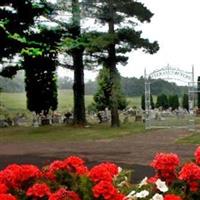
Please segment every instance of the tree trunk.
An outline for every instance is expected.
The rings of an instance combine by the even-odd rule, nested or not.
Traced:
[[[119,127],[120,125],[120,123],[118,111],[118,107],[117,92],[116,88],[117,82],[117,73],[116,73],[117,71],[116,66],[111,66],[110,69],[110,76],[112,85],[111,90],[111,127]]]
[[[85,93],[84,82],[84,70],[83,61],[83,55],[82,51],[78,50],[76,51],[75,51],[73,55],[74,67],[74,82],[73,86],[74,98],[74,124],[84,125],[86,123],[85,112],[85,102],[84,97]]]
[[[85,102],[84,97],[85,93],[84,84],[84,74],[83,55],[83,51],[80,47],[76,47],[78,48],[73,49],[72,53],[74,70],[74,82],[73,86],[74,98],[74,116],[73,123],[79,125],[83,125],[86,123],[85,110]],[[81,34],[80,27],[80,7],[79,0],[72,0],[72,22],[73,30],[72,34],[74,39],[75,39],[79,38]]]
[[[117,81],[117,76],[116,59],[116,55],[115,44],[111,44],[108,49],[108,61],[110,72],[111,88],[111,127],[119,127],[120,125],[120,123],[118,111],[118,103],[116,91]],[[108,26],[109,24],[109,34],[113,34],[113,36],[115,32],[114,27],[114,21],[113,19],[114,15],[113,4],[112,0],[109,0],[109,6],[110,20]]]

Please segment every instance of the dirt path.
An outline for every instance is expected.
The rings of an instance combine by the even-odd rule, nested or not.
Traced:
[[[86,141],[78,142],[65,142],[37,143],[33,142],[25,143],[0,143],[0,168],[4,168],[7,164],[15,162],[20,163],[31,163],[41,165],[48,163],[52,160],[57,159],[61,159],[66,157],[70,155],[76,155],[80,156],[86,160],[89,165],[100,162],[105,161],[111,161],[116,163],[130,168],[134,168],[136,172],[139,172],[140,176],[135,179],[137,179],[144,175],[148,175],[152,173],[151,169],[147,167],[154,156],[156,152],[173,152],[178,154],[183,160],[187,160],[191,158],[196,147],[195,145],[191,145],[175,144],[176,140],[191,134],[185,130],[157,130],[155,131],[151,131],[141,134],[133,135],[111,140]]]

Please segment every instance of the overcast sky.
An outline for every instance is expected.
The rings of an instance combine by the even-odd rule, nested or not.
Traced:
[[[118,68],[122,76],[129,77],[139,77],[144,75],[144,70],[146,67],[147,73],[149,73],[156,69],[159,69],[169,64],[170,66],[175,67],[188,71],[192,71],[192,65],[194,65],[195,79],[200,73],[200,30],[199,26],[200,22],[200,11],[199,13],[200,5],[200,0],[139,0],[142,2],[154,13],[151,23],[145,24],[139,27],[143,32],[143,37],[149,38],[152,41],[157,40],[160,46],[159,52],[153,55],[146,54],[139,50],[129,54],[129,60],[128,65],[124,66]],[[86,80],[90,79],[94,79],[94,74],[86,72],[85,76]]]

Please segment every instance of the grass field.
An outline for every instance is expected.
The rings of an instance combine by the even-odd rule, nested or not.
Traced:
[[[70,141],[95,140],[100,139],[109,139],[126,136],[126,135],[135,134],[139,133],[144,132],[144,127],[143,123],[136,122],[134,123],[122,124],[120,128],[111,128],[109,124],[96,124],[82,128],[70,126],[61,125],[59,126],[44,126],[36,128],[30,127],[14,127],[4,128],[0,129],[0,142],[4,142],[8,143],[13,142],[21,142],[30,141],[28,142],[35,141],[41,142],[56,141],[61,141],[65,142]]]
[[[192,133],[190,136],[182,138],[183,139],[178,140],[178,143],[185,144],[200,144],[200,133],[194,132],[196,133]]]
[[[24,113],[28,112],[26,108],[26,94],[24,93],[1,93],[0,96],[0,101],[5,107],[9,113],[26,112]],[[58,93],[58,108],[57,110],[61,112],[71,111],[73,107],[73,94],[72,90],[59,90]],[[140,97],[128,97],[127,99],[129,103],[130,106],[135,106],[140,107],[140,103],[141,99]],[[91,104],[93,100],[93,96],[91,95],[86,95],[85,98],[86,107],[90,104]]]

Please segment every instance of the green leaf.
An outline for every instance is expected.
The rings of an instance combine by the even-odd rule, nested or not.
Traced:
[[[14,35],[9,34],[8,37],[8,38],[16,40],[22,43],[27,43],[27,42],[26,38],[21,36],[17,33],[12,34]]]
[[[23,50],[22,48],[21,54],[24,55],[28,55],[33,57],[42,56],[43,52],[43,50],[39,48],[24,48]]]

